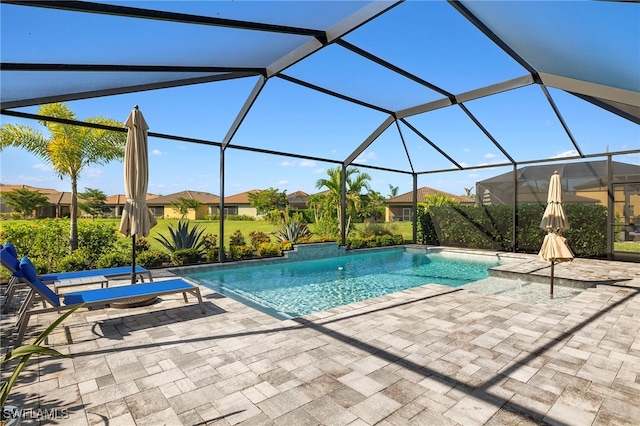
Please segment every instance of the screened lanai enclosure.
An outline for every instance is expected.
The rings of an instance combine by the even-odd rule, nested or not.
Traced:
[[[210,188],[220,196],[220,211],[224,211],[225,194],[258,188],[279,187],[294,192],[306,181],[313,183],[329,168],[341,169],[342,215],[346,215],[346,168],[355,167],[371,176],[371,184],[380,192],[389,185],[415,193],[423,185],[454,194],[475,196],[476,205],[448,212],[488,239],[476,246],[518,251],[537,251],[525,236],[538,211],[528,206],[540,206],[551,174],[557,170],[563,179],[563,191],[574,238],[590,238],[603,248],[589,255],[621,258],[633,251],[640,236],[640,7],[634,2],[605,1],[548,2],[530,1],[239,1],[1,1],[1,104],[2,122],[31,125],[48,120],[93,126],[82,121],[39,116],[39,105],[63,101],[81,116],[125,117],[134,105],[139,105],[150,127],[149,148],[158,155],[150,160],[150,191],[154,192],[154,162],[193,189]],[[416,195],[411,203],[414,241],[420,238],[416,215],[420,201]],[[448,240],[435,212],[434,223],[441,243],[466,244]],[[599,216],[597,228],[582,228],[592,215]],[[185,163],[175,162],[178,148],[187,155]],[[489,232],[485,226],[501,221],[504,225]],[[239,185],[240,178],[255,188]],[[156,194],[171,189],[155,187]]]

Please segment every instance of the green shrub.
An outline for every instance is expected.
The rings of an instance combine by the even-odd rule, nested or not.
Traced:
[[[271,242],[269,235],[262,231],[253,231],[249,233],[249,237],[251,242],[251,246],[252,246],[254,250],[259,250],[258,249],[263,243],[267,243]]]
[[[93,269],[93,264],[91,263],[89,254],[86,248],[82,249],[78,249],[71,254],[64,256],[58,263],[58,272],[64,272],[77,271],[89,269]]]
[[[274,224],[278,224],[283,222],[285,218],[285,211],[275,209],[268,212],[264,215],[264,220],[268,223]]]
[[[254,221],[255,219],[256,218],[248,215],[227,215],[224,220],[233,221]]]
[[[207,262],[209,263],[218,261],[219,259],[218,238],[217,234],[208,233],[203,235],[203,240],[204,256]]]
[[[418,206],[418,243],[428,244],[509,251],[513,251],[514,243],[512,235],[513,225],[513,207],[506,205],[488,205],[476,206],[447,205],[443,206],[431,206],[428,210],[422,206]],[[606,207],[602,205],[578,204],[562,205],[569,221],[571,228],[563,233],[576,257],[604,257],[606,253]],[[545,209],[545,204],[525,204],[517,206],[517,252],[538,253],[546,232],[538,227]]]
[[[363,247],[364,243],[362,238],[358,237],[352,237],[347,240],[347,248],[350,249],[358,249],[362,247]]]
[[[279,246],[282,251],[292,250],[293,248],[293,244],[292,242],[287,240],[288,241],[283,241],[279,242]]]
[[[202,257],[200,250],[195,248],[183,248],[185,249],[174,250],[170,255],[173,265],[177,266],[188,265],[192,264],[199,263]]]
[[[308,241],[311,235],[311,233],[306,224],[300,222],[295,218],[290,218],[281,224],[282,225],[277,228],[276,233],[276,237],[281,241],[291,241],[292,243],[296,243],[301,241]]]
[[[78,248],[86,248],[92,262],[95,263],[97,259],[113,250],[116,243],[119,239],[115,224],[111,223],[92,222],[82,220],[78,222]]]
[[[246,245],[234,245],[230,246],[229,251],[229,258],[236,260],[251,259],[253,256],[253,252],[252,248],[245,244]]]
[[[382,235],[376,236],[376,241],[378,246],[390,246],[394,244],[393,236],[389,234],[386,234]]]
[[[289,210],[292,216],[293,215],[297,215],[299,216],[301,220],[307,223],[314,223],[315,219],[314,213],[313,209],[291,209]]]
[[[269,257],[274,257],[282,255],[282,251],[279,245],[275,243],[271,242],[264,242],[259,245],[257,250],[258,256],[262,258]]]
[[[216,221],[220,220],[220,215],[216,214],[211,214],[206,216],[206,220],[212,221]]]
[[[159,233],[159,238],[154,238],[158,241],[171,252],[186,249],[193,249],[197,251],[201,250],[204,244],[202,236],[204,229],[202,229],[196,224],[189,230],[189,220],[180,220],[177,224],[176,228],[170,225],[169,227],[170,239]]]
[[[395,245],[402,245],[404,242],[404,238],[402,234],[397,234],[392,236]]]
[[[3,225],[2,234],[4,241],[10,242],[15,246],[19,256],[28,256],[32,262],[38,266],[41,273],[48,272],[60,271],[59,263],[61,259],[67,255],[69,251],[69,220],[47,219],[34,221],[30,223],[10,223]]]
[[[127,253],[122,251],[113,251],[103,255],[97,260],[96,264],[96,268],[100,269],[107,268],[119,267],[124,266],[131,265],[132,259],[131,253]],[[138,263],[139,256],[136,256],[136,263]]]
[[[229,238],[229,244],[231,247],[236,246],[242,246],[246,245],[246,241],[241,231],[238,229],[231,234]]]
[[[314,224],[314,233],[317,235],[335,240],[339,238],[340,233],[338,220],[339,219],[325,216]]]
[[[146,250],[136,256],[136,263],[141,266],[147,268],[160,267],[167,263],[171,262],[171,257],[166,253],[159,250]]]
[[[206,261],[210,263],[219,261],[219,249],[216,245],[216,247],[211,247],[207,249],[206,250],[204,254]]]
[[[376,236],[385,235],[390,235],[393,233],[386,224],[375,222],[367,222],[364,226],[359,232],[362,237]]]
[[[145,238],[141,237],[136,237],[135,243],[136,249],[136,254],[138,255],[142,253],[151,249],[151,245],[150,244]]]
[[[218,243],[218,235],[216,234],[211,233],[207,233],[202,236],[203,246],[205,250],[209,250],[215,247],[217,247]]]

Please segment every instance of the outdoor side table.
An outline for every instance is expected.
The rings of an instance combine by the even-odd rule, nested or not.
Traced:
[[[108,279],[104,276],[95,275],[97,276],[81,277],[54,281],[54,288],[56,293],[59,293],[60,288],[70,287],[84,285],[100,284],[102,288],[108,287]]]

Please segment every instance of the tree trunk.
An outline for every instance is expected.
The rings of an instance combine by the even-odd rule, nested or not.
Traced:
[[[70,253],[71,253],[78,248],[78,240],[77,217],[77,177],[71,175],[71,194],[70,217],[70,245],[69,249]]]

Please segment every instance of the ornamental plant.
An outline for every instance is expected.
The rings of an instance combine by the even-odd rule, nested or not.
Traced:
[[[12,389],[18,378],[32,355],[38,354],[59,357],[71,357],[55,350],[41,345],[51,332],[61,323],[83,305],[78,305],[62,315],[56,320],[36,338],[33,344],[21,346],[7,352],[0,362],[4,371],[4,366],[14,360],[19,359],[19,361],[9,377],[9,379],[0,386],[0,408],[4,407]]]
[[[189,249],[193,249],[197,251],[201,251],[205,243],[202,237],[204,230],[200,228],[197,224],[190,228],[188,220],[179,220],[175,229],[171,224],[169,227],[169,238],[168,238],[161,234],[154,238],[158,241],[172,253],[178,250]]]

